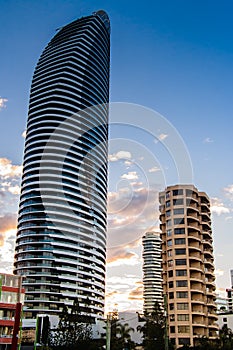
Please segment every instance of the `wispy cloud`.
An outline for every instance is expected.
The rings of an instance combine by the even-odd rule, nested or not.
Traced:
[[[1,110],[2,109],[6,107],[6,102],[7,104],[8,99],[0,97],[0,112]]]
[[[0,241],[0,245],[3,245],[4,243],[5,236],[7,231],[11,230],[15,230],[16,228],[16,219],[17,217],[15,213],[7,213],[1,216],[0,217],[0,235],[1,233]]]
[[[233,184],[232,184],[228,185],[228,186],[224,188],[224,192],[226,196],[227,197],[231,200],[233,201]]]
[[[157,135],[156,139],[154,141],[155,143],[159,143],[157,142],[161,141],[165,140],[168,136],[168,134],[162,133],[158,135]]]
[[[151,173],[160,171],[160,168],[156,166],[153,167],[148,170],[150,174]]]
[[[209,138],[211,137],[206,137],[203,141],[203,143],[213,143],[214,142],[213,139]]]
[[[114,247],[128,244],[142,237],[142,236],[146,231],[153,230],[159,226],[158,217],[159,217],[158,208],[159,205],[158,200],[158,191],[156,188],[136,187],[132,187],[132,191],[124,191],[120,190],[117,192],[110,192],[108,203],[108,247]]]
[[[143,286],[142,282],[137,282],[138,286],[132,290],[130,291],[129,296],[129,300],[143,300]]]

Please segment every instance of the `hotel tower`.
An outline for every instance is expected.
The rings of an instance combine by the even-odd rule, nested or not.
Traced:
[[[208,197],[204,192],[200,192],[192,185],[168,186],[165,191],[160,193],[160,212],[162,247],[163,291],[167,295],[168,315],[168,331],[170,340],[178,347],[184,344],[197,345],[200,338],[205,337],[211,339],[215,339],[218,331],[215,300],[215,285],[213,247],[210,212],[210,202]]]
[[[110,25],[108,15],[102,10],[81,18],[59,29],[42,53],[35,69],[31,87],[25,146],[21,192],[15,253],[15,274],[24,276],[26,317],[34,317],[38,314],[59,314],[65,304],[69,309],[77,297],[80,308],[93,317],[102,317],[104,312],[106,240],[107,157],[110,47]]]

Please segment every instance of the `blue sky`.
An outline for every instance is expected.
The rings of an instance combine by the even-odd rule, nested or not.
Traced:
[[[103,9],[109,14],[111,24],[111,101],[138,104],[158,112],[171,123],[185,143],[191,158],[193,170],[193,182],[198,189],[207,192],[213,203],[212,212],[216,267],[217,271],[217,286],[223,289],[230,286],[229,270],[233,268],[232,255],[233,242],[232,238],[233,216],[232,212],[233,188],[231,152],[233,140],[232,136],[233,94],[233,24],[232,19],[233,5],[232,1],[187,1],[183,0],[153,1],[66,1],[0,0],[0,41],[1,45],[0,68],[0,116],[1,120],[0,139],[0,178],[1,182],[0,229],[2,246],[1,269],[10,267],[10,258],[5,256],[5,252],[13,249],[15,218],[18,202],[17,187],[19,183],[24,141],[22,134],[25,130],[30,86],[34,68],[41,53],[58,28],[79,17],[91,14],[94,10]],[[153,188],[154,197],[149,198],[149,209],[143,214],[145,219],[140,221],[130,207],[119,215],[114,210],[111,219],[111,227],[115,228],[116,222],[124,222],[121,227],[116,226],[123,238],[119,246],[109,250],[108,287],[111,302],[118,302],[119,308],[130,309],[141,305],[141,264],[140,235],[153,226],[153,215],[157,215],[157,208],[153,211],[154,201],[158,188]],[[110,195],[118,204],[123,200],[122,194],[126,184],[131,187],[133,195],[132,204],[137,196],[137,204],[139,208],[147,191],[144,179],[148,179],[148,167],[144,169],[133,153],[132,142],[136,141],[145,147],[147,153],[152,152],[158,161],[155,165],[162,170],[165,185],[176,183],[174,169],[160,142],[163,138],[169,140],[170,135],[165,134],[162,129],[157,135],[159,142],[150,143],[146,136],[129,129],[111,127],[111,139],[122,136],[132,144],[113,142],[110,148]],[[152,171],[157,177],[160,172]],[[133,232],[138,232],[133,240]],[[152,224],[147,227],[146,220]]]

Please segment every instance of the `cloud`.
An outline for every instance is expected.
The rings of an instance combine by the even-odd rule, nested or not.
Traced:
[[[223,276],[224,274],[224,270],[220,269],[215,269],[215,275],[218,276]]]
[[[5,235],[6,232],[13,229],[15,230],[16,228],[16,223],[17,215],[14,213],[6,213],[5,215],[1,216],[0,217],[0,235],[1,233],[0,241],[0,245],[2,245],[4,243]]]
[[[107,263],[108,265],[108,267],[125,266],[135,266],[139,264],[140,262],[139,258],[137,254],[133,252],[125,252],[115,257],[111,257],[109,258]]]
[[[0,254],[0,272],[12,274],[13,270],[14,252],[15,243],[16,231],[15,229],[10,229],[4,233],[4,243],[1,247]]]
[[[143,286],[142,282],[138,282],[139,286],[138,286],[134,289],[130,291],[129,296],[129,300],[143,300]]]
[[[6,103],[8,100],[8,99],[0,97],[0,110],[6,107]]]
[[[224,192],[227,198],[228,197],[232,202],[233,198],[233,184],[230,185],[224,188]]]
[[[210,143],[215,142],[209,137],[208,137],[204,139],[203,142],[204,143]]]
[[[18,185],[14,185],[16,186],[9,186],[8,190],[11,194],[15,195],[19,195],[21,190],[20,186]]]
[[[133,172],[129,172],[126,174],[121,175],[122,180],[123,179],[130,180],[136,180],[138,179],[138,175],[136,171],[131,171]]]
[[[151,173],[155,172],[160,171],[160,168],[156,166],[154,167],[153,167],[148,170],[150,174]]]
[[[108,155],[109,162],[116,162],[120,160],[132,159],[130,158],[132,157],[130,152],[126,151],[121,150],[123,151],[118,151],[118,152],[113,154],[109,154],[109,157]]]
[[[11,177],[20,176],[22,172],[22,166],[20,165],[12,165],[12,163],[9,159],[5,158],[0,158],[0,175],[3,179],[7,179]]]
[[[158,229],[159,225],[159,214],[158,191],[156,188],[137,187],[132,189],[132,191],[127,191],[111,192],[108,203],[108,232],[107,237],[108,249],[111,248],[127,245],[138,240],[147,231]]]
[[[230,209],[224,206],[224,205],[221,201],[220,199],[215,197],[216,198],[211,198],[211,206],[210,208],[212,213],[214,213],[218,215],[219,216],[223,214],[227,214],[230,213]]]
[[[154,141],[155,143],[159,143],[157,142],[161,141],[165,140],[168,136],[168,134],[166,134],[162,133],[158,135]]]

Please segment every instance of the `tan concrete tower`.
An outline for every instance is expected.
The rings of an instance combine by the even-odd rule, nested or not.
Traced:
[[[204,192],[200,192],[192,185],[177,185],[167,187],[165,191],[160,193],[160,212],[162,247],[163,289],[164,293],[167,294],[168,306],[168,328],[170,340],[177,346],[184,344],[194,345],[198,343],[199,339],[204,336],[213,339],[217,336],[218,327],[216,323],[215,286],[214,265],[210,210],[210,204],[208,196]]]

